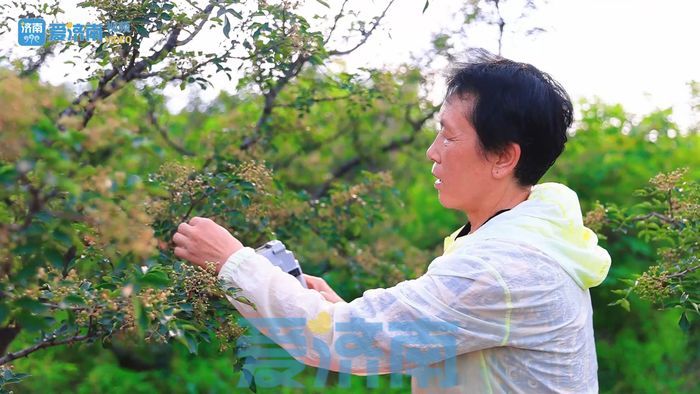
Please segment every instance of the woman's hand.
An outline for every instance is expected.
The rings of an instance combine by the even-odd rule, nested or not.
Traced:
[[[334,290],[328,285],[324,279],[319,277],[313,276],[307,274],[303,274],[307,284],[308,288],[318,291],[328,301],[332,303],[345,302],[341,297],[336,294]]]
[[[184,259],[199,266],[204,267],[206,262],[212,262],[216,263],[216,272],[217,274],[230,255],[243,248],[243,244],[230,234],[227,230],[208,218],[194,217],[187,223],[180,224],[176,233],[173,237],[173,241],[176,246],[174,252],[177,257]]]

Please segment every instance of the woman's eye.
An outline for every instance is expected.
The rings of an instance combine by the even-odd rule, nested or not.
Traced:
[[[444,141],[448,141],[450,142],[455,141],[455,138],[451,136],[449,136],[444,133],[442,133],[442,137]]]

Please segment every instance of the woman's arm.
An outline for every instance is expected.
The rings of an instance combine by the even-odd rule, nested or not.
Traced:
[[[238,293],[251,301],[255,308],[228,297],[233,305],[258,329],[286,350],[299,361],[316,367],[362,375],[400,372],[442,361],[463,353],[501,345],[507,334],[505,293],[496,279],[484,269],[471,270],[474,278],[447,276],[426,274],[415,280],[405,281],[391,288],[370,290],[351,302],[330,302],[316,290],[303,288],[299,282],[250,248],[244,248],[230,257],[218,275],[226,284],[240,289]],[[458,300],[471,299],[480,301],[487,299],[489,306],[476,305],[473,312],[469,313],[470,305]],[[461,310],[454,309],[455,303],[460,304]]]
[[[505,284],[491,267],[477,257],[455,256],[438,257],[431,266],[442,260],[459,266],[459,270],[437,275],[440,269],[430,270],[420,278],[403,282],[391,288],[370,290],[351,302],[329,302],[319,291],[304,288],[298,281],[249,247],[245,247],[224,229],[209,219],[193,218],[189,224],[181,224],[174,238],[177,256],[199,265],[209,261],[217,262],[218,276],[230,287],[238,288],[237,296],[242,296],[251,301],[255,308],[237,301],[229,295],[229,300],[251,323],[303,363],[327,369],[364,375],[404,371],[455,357],[459,354],[496,346],[502,346],[507,338],[510,310]]]

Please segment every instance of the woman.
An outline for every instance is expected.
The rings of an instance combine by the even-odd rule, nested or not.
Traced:
[[[448,91],[440,113],[440,131],[427,152],[441,205],[464,212],[470,221],[446,239],[444,254],[434,259],[423,276],[386,289],[373,289],[349,303],[342,301],[322,279],[306,276],[311,289],[307,289],[208,219],[196,218],[180,226],[175,238],[175,255],[200,265],[207,261],[218,261],[219,277],[255,304],[255,309],[230,299],[239,311],[261,328],[270,328],[269,335],[301,362],[328,369],[362,375],[401,372],[411,373],[413,392],[437,393],[532,392],[597,392],[597,367],[589,289],[604,281],[611,261],[592,231],[584,227],[576,194],[562,184],[536,184],[563,151],[572,117],[572,105],[565,91],[546,74],[529,65],[482,54],[476,61],[455,65],[448,77]],[[294,344],[275,334],[282,326],[266,325],[262,321],[277,318],[301,318],[307,323],[297,329]]]

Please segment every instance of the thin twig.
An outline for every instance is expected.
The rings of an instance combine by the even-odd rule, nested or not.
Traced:
[[[127,83],[135,79],[146,69],[161,60],[162,56],[172,51],[177,45],[177,38],[181,30],[181,27],[175,27],[170,33],[165,44],[151,55],[135,63],[135,58],[138,54],[137,50],[134,51],[134,57],[130,63],[131,67],[127,67],[121,74],[117,69],[113,68],[107,71],[100,80],[97,88],[91,91],[85,91],[76,98],[69,107],[60,114],[59,120],[65,117],[78,114],[80,110],[84,111],[83,116],[82,127],[85,127],[94,114],[95,107],[97,102],[110,96]],[[87,104],[80,106],[84,99],[88,99]],[[58,127],[63,130],[63,125]]]
[[[44,64],[48,56],[52,54],[54,49],[55,45],[50,45],[39,48],[37,52],[39,56],[36,61],[30,61],[26,68],[20,73],[20,77],[25,77],[37,72],[40,67]]]
[[[264,98],[265,102],[263,110],[256,124],[253,134],[243,141],[239,148],[242,150],[247,150],[261,138],[263,129],[265,128],[274,108],[276,98],[280,92],[290,81],[294,77],[299,74],[303,66],[310,57],[309,55],[300,54],[283,75],[265,95]]]
[[[653,217],[657,218],[662,221],[671,224],[678,224],[679,222],[671,217],[655,212],[651,212],[651,213],[634,217],[629,219],[629,221],[635,222],[649,219]]]
[[[145,94],[148,105],[147,114],[148,119],[151,124],[159,133],[165,141],[165,142],[179,153],[186,156],[192,156],[195,154],[182,146],[171,140],[167,130],[161,125],[155,113],[155,104],[149,94]]]
[[[202,10],[201,14],[202,19],[189,36],[183,40],[176,41],[176,46],[182,46],[188,43],[201,31],[203,27],[209,19],[209,16],[215,6],[219,5],[219,2],[212,2],[203,10]]]
[[[500,56],[502,53],[502,43],[503,35],[505,24],[505,22],[502,16],[501,11],[499,6],[500,0],[494,0],[495,5],[498,17],[499,18],[498,23],[499,30],[498,43],[498,55]]]
[[[371,28],[367,31],[363,33],[363,37],[361,41],[353,47],[346,50],[333,50],[328,52],[329,56],[345,55],[351,53],[366,43],[369,38],[375,30],[379,25],[381,21],[385,16],[388,10],[394,2],[396,0],[391,0],[387,5],[381,14],[375,20]]]
[[[679,278],[691,273],[700,269],[700,265],[690,267],[678,272],[671,274],[667,275],[663,275],[665,280]]]
[[[435,113],[440,109],[437,106],[432,108],[422,117],[418,120],[411,119],[409,115],[410,111],[410,107],[408,107],[405,116],[406,120],[411,126],[412,130],[411,134],[402,138],[395,140],[380,148],[380,152],[385,153],[396,150],[413,142],[417,133],[423,126],[426,121],[433,117]],[[361,164],[362,160],[362,156],[357,156],[347,161],[333,171],[331,178],[325,181],[313,195],[316,200],[327,193],[332,183],[349,172],[355,167]]]
[[[328,43],[332,36],[337,26],[338,21],[343,17],[343,14],[345,7],[349,0],[344,0],[344,1],[339,12],[338,13],[334,18],[334,22],[326,37],[323,42],[324,46]]]

